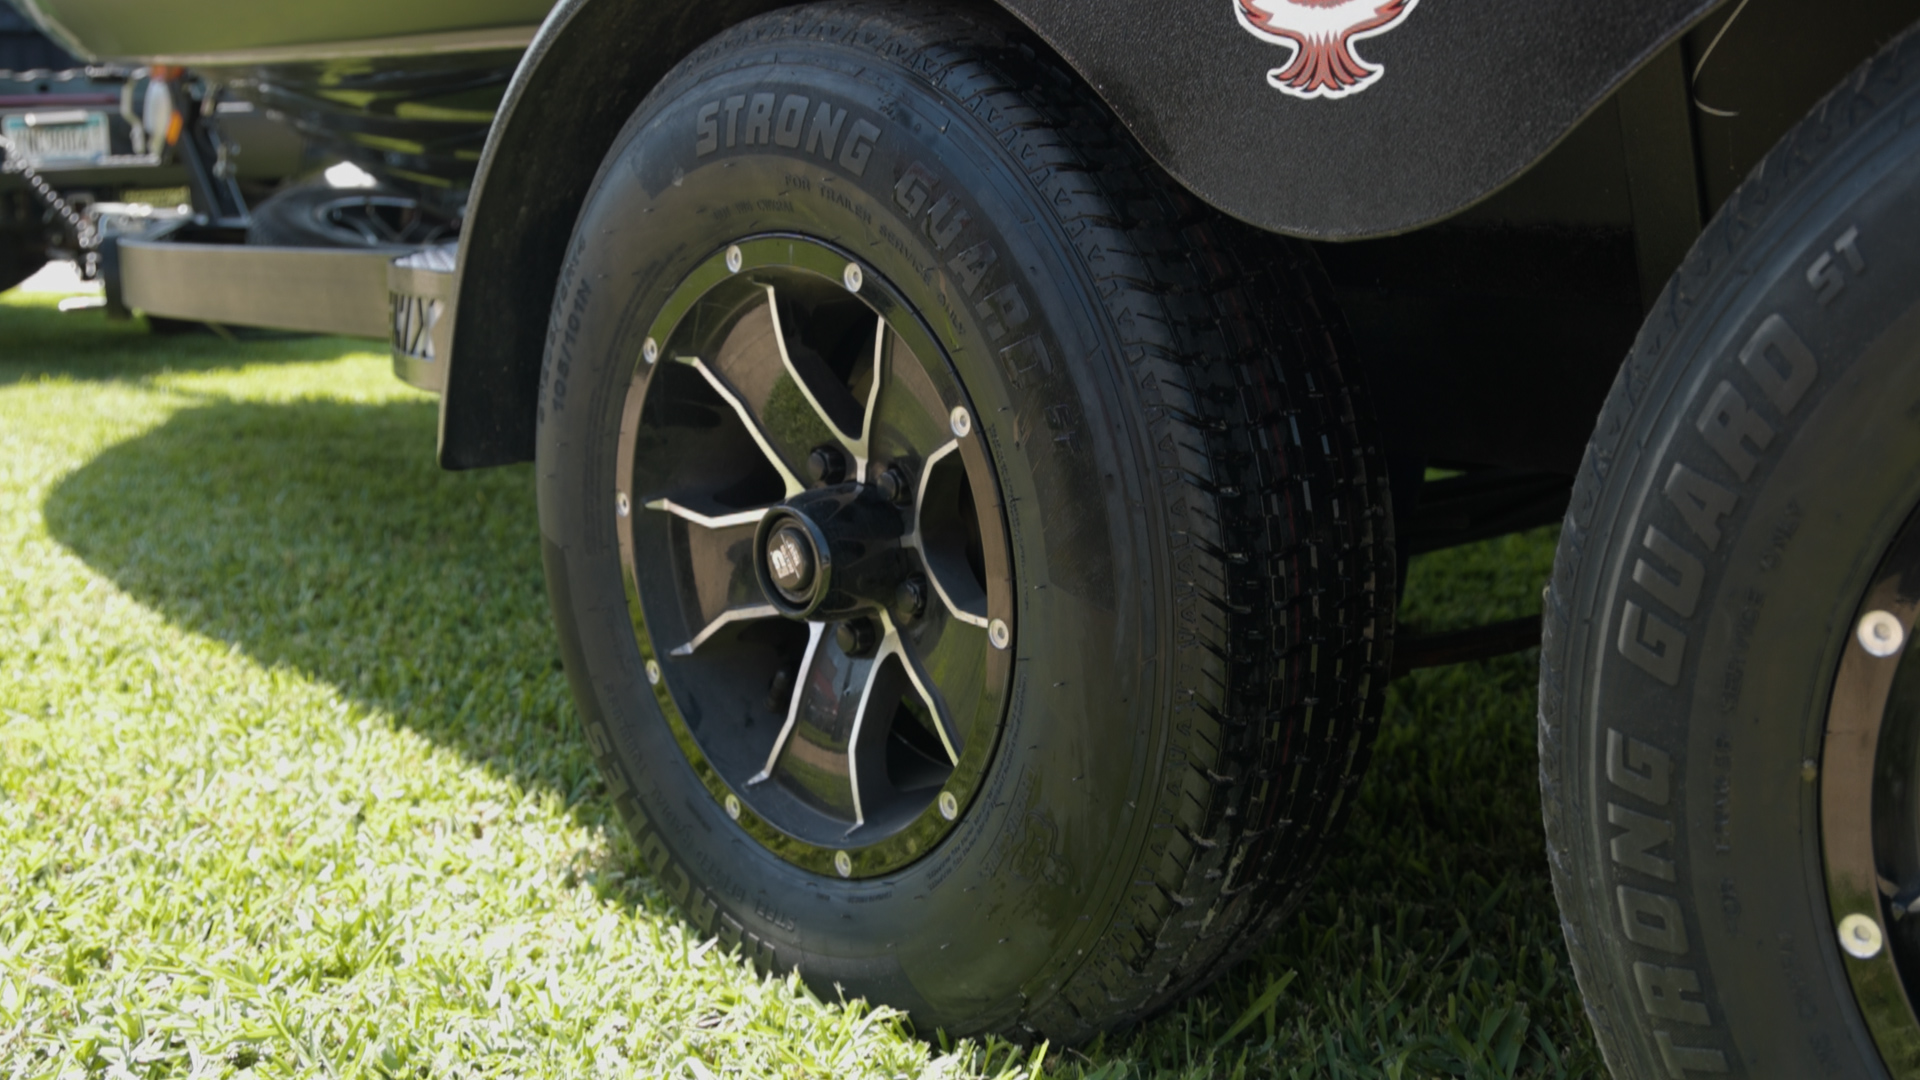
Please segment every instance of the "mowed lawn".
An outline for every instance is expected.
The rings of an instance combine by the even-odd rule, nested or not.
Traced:
[[[163,337],[89,313],[59,316],[46,296],[0,295],[0,1077],[145,1076],[950,1076],[1161,1077],[1598,1075],[1601,1071],[1564,954],[1546,871],[1534,778],[1534,655],[1418,673],[1397,683],[1358,810],[1314,894],[1290,927],[1220,983],[1152,1022],[1073,1050],[955,1041],[884,1009],[756,974],[677,918],[620,832],[581,741],[547,621],[529,467],[449,475],[433,465],[436,404],[392,379],[384,353],[341,339],[228,341],[208,335]],[[1435,629],[1536,611],[1554,540],[1550,530],[1416,561],[1407,615]]]

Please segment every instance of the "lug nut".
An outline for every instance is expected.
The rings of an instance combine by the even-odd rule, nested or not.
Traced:
[[[836,630],[836,643],[846,656],[858,658],[870,655],[878,643],[878,637],[873,623],[870,619],[858,618],[841,622]]]
[[[841,482],[846,476],[846,456],[837,448],[829,446],[821,446],[813,450],[809,455],[807,464],[809,475],[815,483],[823,485],[833,485]]]
[[[897,621],[903,624],[909,624],[917,620],[926,610],[928,585],[925,578],[918,575],[913,575],[904,580],[897,586],[894,601],[893,612]]]
[[[883,498],[895,505],[905,505],[910,502],[913,494],[911,483],[905,472],[897,465],[889,465],[874,478],[874,485]]]
[[[775,671],[770,683],[766,705],[769,711],[783,715],[788,709],[792,698],[793,674],[791,669],[783,667]]]

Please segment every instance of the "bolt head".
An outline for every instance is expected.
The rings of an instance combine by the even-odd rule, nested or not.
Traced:
[[[877,491],[891,504],[904,506],[910,502],[913,494],[911,482],[905,472],[897,465],[889,465],[876,475],[873,482]]]
[[[972,429],[972,416],[964,406],[954,407],[950,415],[950,426],[954,436],[963,438],[969,435]]]
[[[849,262],[845,267],[843,273],[843,284],[849,292],[858,293],[862,287],[864,275],[860,266],[856,263]]]
[[[839,875],[843,878],[850,878],[852,871],[852,862],[848,852],[840,851],[834,855],[834,866]]]
[[[629,496],[626,492],[618,492],[616,500],[616,506],[618,515],[623,518],[629,517],[631,512],[631,504]]]
[[[807,467],[809,475],[816,484],[829,485],[840,483],[847,476],[847,462],[845,453],[838,447],[822,446],[816,448],[809,453]]]
[[[735,795],[727,794],[724,805],[725,810],[730,819],[736,821],[740,818],[741,808],[738,798]]]
[[[645,669],[649,683],[657,686],[661,680],[661,670],[657,661],[649,659],[646,663]]]
[[[1003,650],[1009,647],[1011,638],[1010,628],[1004,620],[996,618],[990,621],[988,629],[990,641],[995,648]]]
[[[957,799],[952,792],[942,791],[938,798],[938,804],[941,816],[950,822],[957,818],[959,809]]]
[[[1849,955],[1862,960],[1872,959],[1879,954],[1883,946],[1883,933],[1878,923],[1871,916],[1855,913],[1842,918],[1838,928],[1838,934],[1841,946]]]
[[[654,338],[648,337],[643,344],[642,353],[643,360],[650,365],[657,362],[659,355],[659,345]]]
[[[893,612],[897,621],[903,624],[909,624],[917,620],[925,611],[927,604],[928,583],[921,575],[913,575],[904,580],[897,586],[894,599]]]
[[[835,632],[835,642],[846,656],[858,658],[870,655],[878,644],[878,634],[871,619],[855,618],[840,623]]]
[[[739,272],[743,264],[743,258],[741,250],[737,245],[729,246],[725,254],[725,262],[729,271],[735,273]]]
[[[1862,617],[1856,628],[1856,637],[1863,649],[1873,656],[1882,658],[1889,657],[1900,651],[1904,641],[1904,629],[1898,617],[1887,611],[1874,610]]]

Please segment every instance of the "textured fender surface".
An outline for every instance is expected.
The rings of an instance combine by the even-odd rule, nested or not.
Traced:
[[[1367,88],[1336,98],[1301,99],[1270,86],[1267,73],[1286,62],[1289,51],[1244,29],[1232,0],[1169,19],[1166,6],[1135,0],[1099,8],[1080,0],[1011,0],[1007,5],[1061,52],[1174,177],[1210,203],[1264,228],[1301,236],[1347,238],[1404,230],[1471,204],[1531,164],[1636,66],[1712,6],[1708,0],[1635,0],[1611,5],[1493,0],[1474,5],[1412,4],[1401,25],[1353,45],[1362,61],[1385,69]],[[440,463],[458,469],[527,460],[532,454],[534,393],[546,309],[574,219],[597,164],[627,116],[674,63],[725,28],[781,4],[774,0],[636,6],[607,0],[565,0],[551,13],[515,76],[485,152],[466,225],[452,373],[442,408]]]
[[[1642,63],[1716,5],[1712,0],[1481,0],[1469,4],[1387,0],[1339,7],[1403,8],[1403,17],[1366,37],[1367,30],[1325,51],[1379,69],[1377,76],[1330,76],[1303,98],[1270,85],[1269,72],[1285,69],[1301,47],[1277,44],[1242,25],[1235,11],[1277,10],[1281,21],[1302,5],[1288,0],[1222,0],[1176,9],[1155,0],[1007,0],[1007,5],[1029,23],[1093,84],[1151,154],[1205,201],[1262,228],[1315,239],[1350,239],[1401,232],[1442,218],[1482,198],[1531,165]]]

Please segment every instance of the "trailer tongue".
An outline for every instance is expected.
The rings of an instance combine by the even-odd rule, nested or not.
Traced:
[[[101,244],[101,270],[109,313],[124,316],[136,310],[154,316],[225,326],[245,326],[388,340],[396,375],[408,384],[437,393],[444,387],[455,257],[453,245],[346,249],[191,243],[109,236]]]

